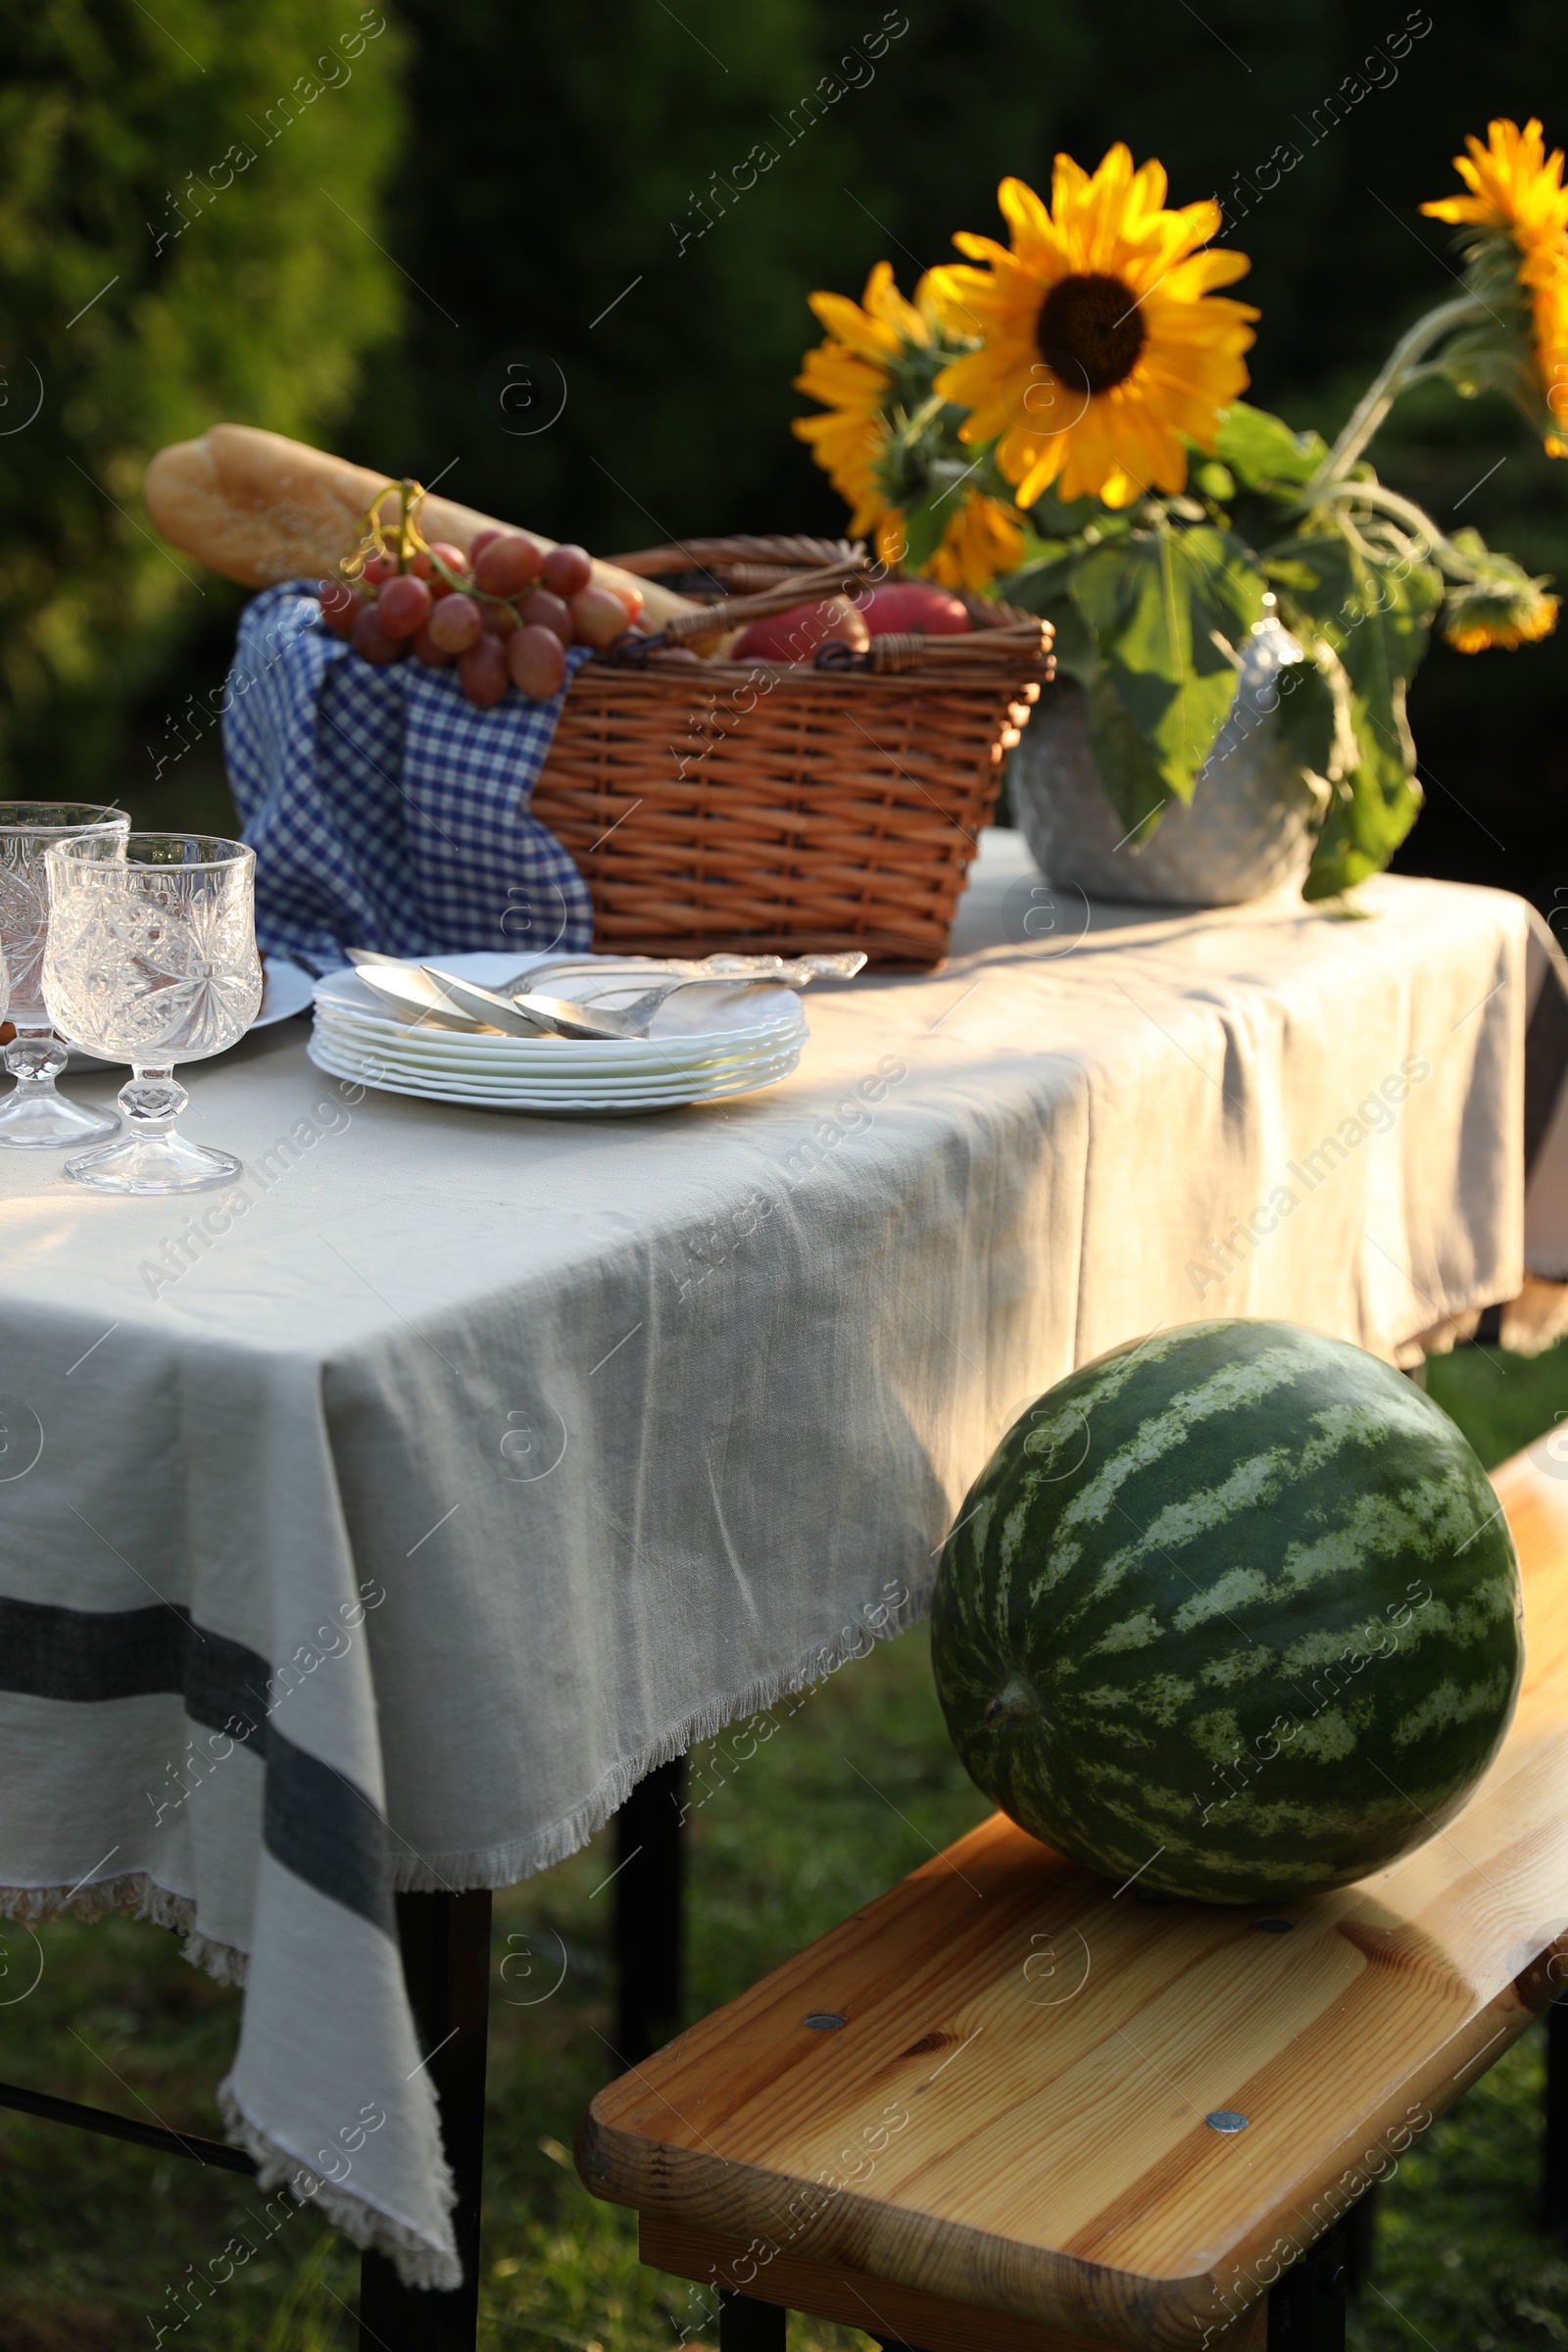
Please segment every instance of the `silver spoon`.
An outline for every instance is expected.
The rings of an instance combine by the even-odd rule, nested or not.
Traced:
[[[370,969],[362,964],[358,969],[358,977],[403,1018],[414,1025],[440,1031],[469,1031],[475,1026],[475,1016],[455,1010],[450,1003],[433,1002],[408,984],[413,978],[407,967],[401,967],[402,978],[396,969]],[[478,1016],[481,1021],[488,1021],[489,1014]]]
[[[534,1039],[546,1036],[568,1034],[555,1020],[544,1017],[542,1007],[553,1004],[555,1000],[536,1000],[537,1013],[521,1002],[432,966],[420,965],[421,974],[459,1009],[478,1021],[511,1035]],[[591,1035],[618,1035],[618,1031],[597,1029],[587,1032]]]
[[[634,1022],[613,1011],[599,1012],[568,1000],[538,994],[519,994],[509,997],[429,966],[420,966],[426,977],[464,1010],[514,1035],[535,1037],[543,1033],[577,1039],[621,1040],[646,1034]]]

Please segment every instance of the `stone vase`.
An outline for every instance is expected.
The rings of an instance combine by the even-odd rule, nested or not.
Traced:
[[[1197,782],[1191,805],[1173,801],[1146,839],[1126,841],[1127,828],[1103,789],[1092,749],[1084,691],[1070,679],[1046,688],[1009,762],[1008,777],[1015,817],[1034,858],[1053,885],[1081,888],[1089,897],[1193,906],[1240,904],[1305,880],[1325,793],[1322,783],[1291,760],[1279,740],[1272,710],[1257,708],[1256,688],[1245,670],[1233,715]]]

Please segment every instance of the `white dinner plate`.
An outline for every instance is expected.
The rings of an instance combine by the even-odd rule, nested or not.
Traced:
[[[443,1071],[503,1083],[599,1086],[608,1081],[636,1084],[651,1078],[670,1078],[740,1066],[784,1048],[798,1049],[806,1033],[801,1023],[782,1022],[740,1033],[698,1054],[681,1050],[676,1041],[635,1041],[640,1049],[634,1055],[618,1046],[577,1045],[563,1040],[526,1040],[438,1031],[358,1020],[318,1006],[317,1029],[341,1051],[434,1074]]]
[[[386,1039],[421,1036],[426,1042],[451,1039],[466,1048],[532,1057],[547,1054],[555,1066],[567,1054],[591,1069],[622,1064],[631,1071],[653,1061],[669,1068],[672,1056],[698,1063],[713,1051],[728,1053],[749,1037],[794,1032],[805,1035],[805,1014],[798,993],[782,988],[740,991],[720,987],[684,989],[658,1009],[649,1039],[608,1040],[520,1039],[428,1029],[401,1020],[352,971],[338,971],[316,983],[314,995],[321,1015],[349,1017],[371,1033]],[[445,956],[431,959],[455,974],[491,987],[519,970],[518,958],[487,952]],[[626,969],[622,958],[604,959],[611,973]]]
[[[316,1040],[345,1075],[352,1073],[368,1083],[435,1089],[444,1094],[492,1102],[522,1100],[616,1101],[626,1097],[682,1101],[718,1089],[771,1082],[797,1065],[800,1051],[793,1044],[751,1061],[705,1073],[635,1078],[616,1081],[566,1080],[553,1084],[531,1079],[500,1079],[445,1070],[412,1067],[375,1053],[365,1054],[346,1048],[328,1035],[318,1031]]]
[[[443,1087],[411,1075],[375,1073],[350,1058],[336,1055],[318,1028],[308,1042],[307,1051],[315,1063],[330,1074],[372,1089],[457,1105],[533,1114],[577,1117],[613,1117],[654,1112],[748,1093],[786,1077],[799,1059],[798,1048],[779,1054],[779,1067],[766,1065],[705,1084],[695,1077],[664,1092],[605,1092],[589,1098],[566,1094],[493,1094]]]

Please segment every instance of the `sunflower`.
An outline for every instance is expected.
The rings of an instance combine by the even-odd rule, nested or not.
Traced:
[[[1091,495],[1121,508],[1150,488],[1179,493],[1187,482],[1187,442],[1211,450],[1221,413],[1249,383],[1242,355],[1251,344],[1255,309],[1211,293],[1248,271],[1249,259],[1235,252],[1200,250],[1221,227],[1221,209],[1213,200],[1165,211],[1166,173],[1152,161],[1135,172],[1127,146],[1116,143],[1092,177],[1065,154],[1056,158],[1050,210],[1022,180],[1004,179],[997,199],[1013,236],[1010,251],[987,237],[959,233],[954,243],[984,269],[948,265],[929,272],[932,297],[950,331],[978,339],[980,348],[950,363],[936,379],[937,390],[970,410],[959,436],[969,444],[998,440],[998,466],[1027,508],[1054,482],[1065,501]]]
[[[1485,581],[1466,585],[1450,593],[1442,628],[1445,639],[1460,653],[1473,654],[1490,650],[1514,650],[1524,644],[1538,641],[1554,632],[1560,600],[1544,592],[1544,581],[1528,578],[1519,583]]]
[[[1497,119],[1489,123],[1486,146],[1472,134],[1466,137],[1467,155],[1453,158],[1453,168],[1472,193],[1427,202],[1420,209],[1424,214],[1455,225],[1471,225],[1505,231],[1523,251],[1561,240],[1568,228],[1568,190],[1562,183],[1564,157],[1559,149],[1546,157],[1541,121],[1531,118],[1522,131],[1511,120]]]
[[[931,400],[933,379],[956,347],[943,332],[926,278],[919,280],[912,303],[900,293],[885,260],[869,272],[860,304],[831,292],[813,293],[809,304],[828,339],[806,355],[796,388],[824,403],[827,414],[793,420],[793,431],[808,444],[851,509],[851,533],[871,535],[878,557],[889,566],[902,565],[908,555],[907,513],[899,485],[907,476],[904,496],[917,500],[930,493],[928,440],[942,436],[941,402]],[[972,484],[950,512],[938,546],[917,568],[947,586],[982,590],[1000,570],[1014,568],[1024,549],[1022,521],[1004,502]],[[955,476],[976,470],[959,458],[950,468]],[[950,423],[945,448],[953,450]]]
[[[1428,202],[1420,208],[1425,215],[1475,232],[1466,242],[1473,270],[1482,272],[1505,251],[1520,294],[1532,314],[1535,370],[1551,419],[1568,420],[1568,188],[1563,185],[1564,155],[1560,149],[1546,155],[1541,122],[1532,118],[1522,129],[1509,119],[1490,122],[1486,146],[1472,134],[1466,138],[1467,154],[1453,158],[1454,169],[1471,193]],[[1543,435],[1547,454],[1568,457],[1568,439],[1549,428]]]
[[[925,278],[918,284],[913,305],[899,292],[890,264],[881,260],[868,274],[860,306],[846,296],[820,291],[809,296],[809,307],[827,331],[827,340],[807,354],[794,387],[824,404],[828,414],[792,419],[792,431],[808,444],[852,511],[852,534],[875,533],[880,546],[885,518],[896,515],[875,471],[891,436],[887,416],[912,362],[927,361],[923,372],[928,386],[939,335]]]

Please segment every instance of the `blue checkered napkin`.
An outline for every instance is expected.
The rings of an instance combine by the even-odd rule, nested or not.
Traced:
[[[510,689],[503,703],[484,710],[466,702],[452,672],[410,661],[386,667],[369,665],[320,626],[317,597],[307,582],[268,589],[242,614],[223,728],[225,758],[245,839],[257,852],[257,936],[264,951],[340,965],[350,945],[410,956],[456,950],[583,950],[592,942],[592,911],[586,887],[563,845],[527,811],[530,792],[547,756],[565,694],[538,704]],[[573,648],[567,662],[573,671],[587,653]]]

